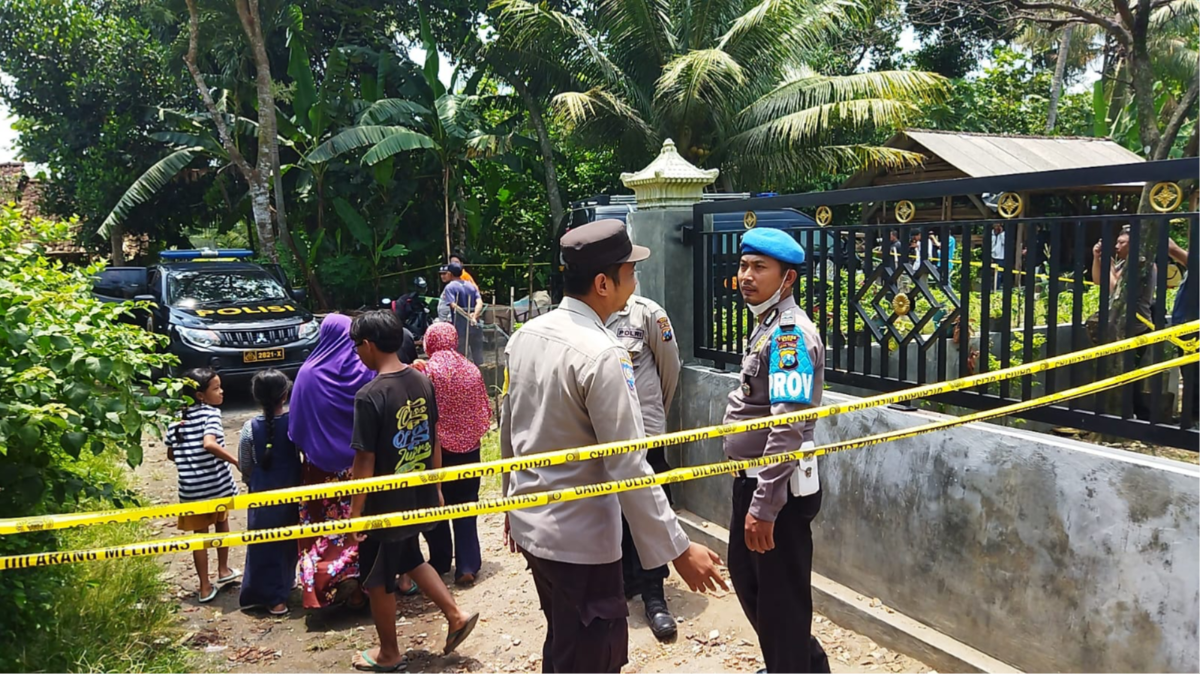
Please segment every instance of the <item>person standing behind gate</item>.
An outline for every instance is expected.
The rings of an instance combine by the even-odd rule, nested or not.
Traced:
[[[600,443],[628,441],[644,437],[633,366],[624,347],[603,325],[608,318],[626,305],[635,287],[634,263],[649,257],[649,249],[633,246],[621,220],[607,219],[576,227],[561,238],[565,296],[558,308],[525,324],[513,336],[506,350],[506,394],[501,405],[501,453],[504,458],[521,457]],[[624,599],[621,563],[621,514],[625,514],[643,564],[654,569],[671,561],[691,589],[726,587],[717,568],[720,559],[710,549],[687,540],[660,486],[650,487],[510,512],[504,525],[512,551],[521,550],[530,567],[547,627],[543,650],[543,672],[619,672],[628,659],[628,608]],[[503,474],[504,496],[517,496],[653,475],[653,471],[641,453],[623,453],[603,458]]]
[[[811,522],[820,510],[821,497],[816,458],[738,472],[734,477],[728,556],[729,573],[743,610],[758,635],[767,672],[829,672],[829,662],[822,647],[811,633],[812,608],[811,577],[813,548]],[[796,266],[805,262],[804,248],[783,231],[759,227],[744,234],[738,275],[740,292],[758,322],[741,365],[741,387],[730,394],[724,424],[796,411],[820,405],[824,379],[824,346],[814,325],[791,295],[797,276]],[[814,421],[779,426],[725,437],[724,448],[729,459],[744,460],[813,447]]]
[[[478,323],[483,304],[478,288],[462,279],[463,270],[461,264],[452,262],[442,268],[441,277],[447,283],[440,300],[448,315],[447,322],[453,322],[459,338],[458,352],[466,355],[469,350],[471,360],[477,367],[482,365],[483,357],[482,333]]]
[[[641,415],[647,436],[666,433],[666,419],[677,386],[682,365],[671,324],[664,310],[656,302],[633,294],[624,308],[608,319],[606,325],[625,347],[632,362]],[[641,595],[648,624],[656,638],[663,640],[673,637],[677,633],[676,623],[666,604],[663,582],[670,572],[665,565],[650,569],[643,568],[627,522],[623,519],[622,560],[626,599]],[[657,474],[671,469],[666,461],[664,447],[648,449],[647,461]],[[664,491],[670,501],[670,486],[664,486]]]

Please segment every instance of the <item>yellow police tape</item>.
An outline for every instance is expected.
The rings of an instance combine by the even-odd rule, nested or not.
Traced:
[[[532,457],[505,459],[464,466],[393,475],[383,475],[360,480],[297,487],[202,501],[119,510],[30,517],[0,520],[0,535],[153,519],[295,503],[320,498],[339,498],[355,494],[369,493],[416,485],[492,476],[502,473],[540,468],[659,447],[669,446],[822,418],[972,388],[1114,354],[1200,331],[1200,320],[1189,323],[1039,361],[945,382],[935,383],[862,399],[856,402],[825,406],[752,420],[675,432],[631,441],[623,441],[544,453]]]
[[[5,570],[114,559],[237,546],[326,535],[339,535],[524,509],[702,478],[856,449],[994,418],[1118,387],[1173,368],[1200,362],[1200,354],[1191,354],[1082,386],[1023,402],[905,429],[817,447],[742,461],[732,461],[670,470],[665,473],[533,494],[482,500],[478,502],[304,525],[232,533],[193,535],[98,549],[0,557],[0,570]]]

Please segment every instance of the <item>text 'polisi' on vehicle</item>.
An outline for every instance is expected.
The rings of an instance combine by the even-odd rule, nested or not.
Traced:
[[[170,337],[169,351],[180,358],[179,372],[198,367],[212,367],[228,378],[244,377],[269,366],[294,375],[316,345],[319,327],[313,315],[303,307],[305,291],[292,289],[282,269],[276,264],[263,265],[248,261],[254,254],[249,250],[163,250],[159,264],[147,267],[108,267],[94,279],[93,293],[104,301],[146,301],[151,309],[134,311],[134,320],[147,329]]]

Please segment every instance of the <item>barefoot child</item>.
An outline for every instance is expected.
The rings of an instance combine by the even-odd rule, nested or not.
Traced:
[[[354,318],[349,334],[364,365],[378,373],[375,379],[361,388],[356,396],[351,446],[357,451],[352,468],[354,480],[441,467],[441,452],[435,429],[438,416],[432,383],[423,374],[403,364],[396,355],[401,345],[399,320],[391,311],[372,311]],[[399,527],[359,534],[360,568],[381,646],[359,653],[353,666],[362,671],[393,672],[405,666],[396,638],[396,606],[397,576],[407,574],[442,611],[448,622],[448,633],[443,653],[450,654],[467,638],[478,620],[478,614],[469,615],[458,607],[437,572],[423,559],[418,538],[419,528]],[[437,505],[441,502],[440,485],[426,485],[353,496],[352,517],[381,514]]]
[[[181,503],[233,496],[238,492],[228,464],[238,465],[238,460],[225,449],[221,412],[217,407],[224,401],[220,378],[212,369],[196,368],[184,373],[183,378],[190,381],[182,392],[194,402],[184,409],[181,420],[170,425],[167,434],[168,458],[176,464],[178,474],[179,498]],[[194,551],[193,556],[199,578],[199,601],[206,604],[216,597],[219,586],[237,579],[241,573],[230,568],[228,562],[229,550],[223,547],[218,549],[218,577],[216,586],[209,579],[207,550]],[[204,535],[213,524],[218,533],[230,532],[226,512],[179,516],[178,528]]]
[[[243,478],[252,493],[298,486],[301,482],[301,464],[298,450],[288,435],[288,414],[284,410],[291,388],[291,382],[285,374],[275,369],[268,369],[256,374],[251,381],[252,395],[262,411],[261,415],[246,422],[241,431],[239,446],[239,462]],[[265,606],[271,615],[282,616],[288,612],[287,600],[296,583],[296,568],[300,551],[295,540],[281,540],[250,545],[247,549],[245,568],[239,601],[241,606]],[[299,523],[299,507],[294,504],[250,508],[248,512],[248,529],[257,530],[291,526]]]

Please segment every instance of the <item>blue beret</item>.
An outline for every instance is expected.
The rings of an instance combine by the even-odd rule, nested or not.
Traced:
[[[776,259],[787,264],[802,264],[805,260],[805,252],[803,248],[792,236],[782,230],[766,227],[762,227],[749,230],[743,236],[741,242],[741,254],[759,254]]]

